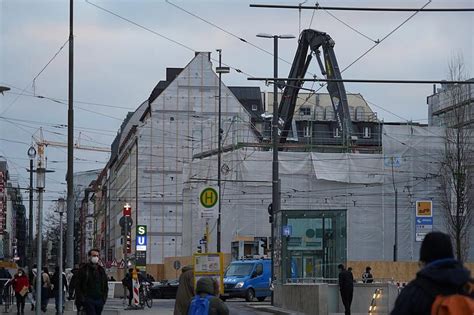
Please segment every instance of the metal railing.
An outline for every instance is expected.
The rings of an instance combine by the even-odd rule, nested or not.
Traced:
[[[303,284],[317,283],[338,284],[338,278],[334,278],[314,277],[306,277],[304,278],[288,278],[286,283]],[[393,278],[373,278],[373,282],[366,284],[377,283],[393,283]],[[359,283],[363,284],[364,283],[362,279],[363,278],[354,278],[354,283]]]
[[[5,283],[1,292],[2,296],[4,311],[3,309],[4,314],[9,312],[11,307],[15,302],[14,303],[15,294],[12,285],[12,279],[6,278],[1,278],[0,280],[1,282],[5,281]]]

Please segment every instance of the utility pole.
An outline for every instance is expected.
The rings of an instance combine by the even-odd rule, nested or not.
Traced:
[[[395,185],[394,176],[394,157],[391,157],[392,182],[394,191],[394,199],[395,197],[394,204],[394,213],[395,217],[394,232],[394,236],[393,257],[393,261],[395,262],[397,261],[397,257],[398,249],[397,250],[398,244],[398,191]]]
[[[73,268],[74,264],[74,214],[74,180],[73,176],[74,170],[73,171],[74,157],[74,121],[73,98],[73,75],[74,67],[73,63],[74,59],[73,50],[74,46],[73,29],[73,0],[70,0],[69,32],[69,65],[68,100],[68,127],[67,172],[67,238],[66,242],[67,268]]]
[[[273,105],[272,128],[272,148],[273,152],[272,165],[272,205],[269,209],[272,218],[271,225],[271,284],[273,284],[275,277],[274,270],[275,264],[274,260],[275,244],[275,238],[276,218],[275,214],[279,212],[280,208],[280,187],[279,172],[278,149],[279,140],[278,127],[278,85],[275,80],[273,83]],[[292,35],[281,35],[257,34],[257,37],[268,38],[273,38],[274,46],[274,52],[273,56],[274,66],[274,77],[278,79],[278,39],[290,39],[295,37]],[[271,301],[271,305],[274,305],[274,292],[272,289]]]
[[[222,79],[222,73],[230,73],[230,67],[222,67],[222,60],[221,62],[222,54],[222,50],[220,49],[215,50],[219,53],[219,65],[216,69],[216,71],[219,75],[218,103],[218,208],[217,231],[217,235],[216,239],[217,243],[217,252],[221,252],[221,170],[222,140],[222,133],[223,131],[221,125],[221,101]]]
[[[59,295],[58,312],[59,314],[63,314],[63,296],[64,292],[63,287],[64,287],[63,280],[63,260],[64,262],[63,255],[63,220],[64,206],[65,202],[64,198],[60,198],[59,200],[58,198],[58,210],[60,217],[60,228],[59,251],[59,257],[58,261],[59,271],[59,289],[58,293]]]

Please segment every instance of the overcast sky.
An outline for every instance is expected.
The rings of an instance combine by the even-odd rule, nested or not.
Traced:
[[[273,75],[273,56],[261,50],[273,51],[272,40],[254,37],[258,33],[285,34],[298,35],[300,28],[312,28],[329,33],[336,42],[335,51],[342,70],[375,43],[352,30],[324,11],[302,10],[301,19],[298,10],[249,8],[250,3],[298,4],[299,1],[242,0],[200,1],[169,1],[215,25],[211,25],[162,0],[139,0],[89,1],[144,27],[140,27],[102,10],[83,0],[75,0],[74,29],[74,59],[75,69],[74,86],[76,137],[80,131],[83,144],[109,147],[127,111],[134,109],[147,98],[158,81],[165,79],[165,67],[184,67],[194,56],[194,51],[210,51],[216,59],[215,49],[223,49],[223,62],[253,76],[264,77]],[[8,159],[11,174],[18,179],[22,187],[28,187],[28,159],[26,154],[33,134],[42,126],[47,140],[66,142],[67,105],[30,96],[34,94],[58,99],[67,104],[68,86],[68,44],[63,48],[36,80],[33,90],[33,80],[66,42],[69,34],[69,0],[0,0],[0,85],[11,87],[11,91],[0,97],[0,155]],[[430,13],[420,12],[344,73],[343,78],[380,79],[411,79],[438,80],[446,78],[448,61],[455,55],[463,55],[467,72],[473,75],[473,31],[474,13]],[[426,97],[432,93],[432,85],[399,85],[345,84],[349,92],[363,94],[379,117],[387,121],[414,120],[427,123]],[[373,40],[382,39],[413,13],[408,12],[386,13],[331,11],[333,15]],[[66,150],[47,147],[48,167],[57,171],[48,175],[46,200],[53,200],[65,194]],[[108,154],[75,150],[75,171],[103,168],[108,158]],[[427,1],[342,1],[320,1],[320,5],[352,6],[422,7]],[[280,41],[279,54],[286,62],[280,61],[280,76],[287,76],[297,45],[297,39]],[[225,85],[259,85],[264,91],[273,89],[247,79],[247,75],[233,71],[223,76]],[[457,1],[433,0],[426,8],[449,7],[474,7],[473,0]],[[317,64],[313,62],[308,71],[320,75]],[[241,37],[253,45],[245,43],[235,37]],[[315,4],[309,0],[305,5]]]

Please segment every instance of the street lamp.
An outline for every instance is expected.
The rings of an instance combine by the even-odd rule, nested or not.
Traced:
[[[27,153],[30,160],[29,173],[30,173],[29,196],[29,215],[28,234],[29,232],[28,239],[28,247],[30,254],[28,267],[30,272],[32,270],[33,258],[34,258],[33,251],[33,220],[33,171],[33,166],[34,160],[36,156],[36,149],[32,146],[28,149]]]
[[[270,214],[273,219],[271,222],[271,284],[274,280],[274,262],[275,234],[275,223],[276,219],[275,215],[280,209],[280,200],[279,173],[278,150],[279,137],[278,132],[278,89],[277,82],[273,82],[273,106],[272,129],[272,147],[273,151],[272,168],[272,204],[269,208],[271,213]],[[273,35],[262,33],[260,33],[255,36],[263,38],[273,38],[274,42],[274,78],[278,78],[278,39],[290,39],[295,38],[295,36],[286,34],[284,35]],[[272,306],[274,303],[274,295],[272,290],[271,301]]]
[[[4,86],[0,86],[0,94],[4,95],[3,94],[3,92],[11,90],[9,89],[11,88]]]
[[[54,172],[46,169],[40,163],[36,170],[37,175],[36,176],[37,181],[36,186],[38,193],[38,210],[37,241],[37,258],[36,293],[36,298],[35,315],[41,315],[41,291],[42,263],[42,234],[41,236],[43,221],[43,217],[42,213],[43,209],[43,194],[45,186],[45,176],[47,172]]]
[[[42,237],[41,233],[42,229],[42,218],[43,196],[43,191],[45,187],[45,177],[46,169],[42,167],[38,167],[36,171],[36,178],[37,180],[36,187],[38,191],[38,210],[37,241],[37,258],[36,293],[36,300],[35,315],[41,315],[41,291],[42,287],[41,283],[42,271]]]
[[[222,54],[222,50],[220,49],[215,50],[219,53],[219,65],[216,69],[216,73],[220,74],[219,75],[218,108],[218,166],[217,164],[218,170],[218,208],[217,231],[217,252],[221,252],[221,169],[222,139],[222,135],[223,131],[221,127],[221,98],[222,74],[231,72],[229,67],[222,67],[222,60],[221,62]],[[207,223],[206,225],[206,232],[207,230]],[[206,238],[206,242],[208,241]]]
[[[60,221],[59,225],[60,227],[59,250],[59,260],[58,264],[59,268],[59,297],[58,310],[59,314],[63,314],[63,258],[63,215],[65,207],[66,202],[64,198],[59,198],[58,201],[58,210],[60,217]]]

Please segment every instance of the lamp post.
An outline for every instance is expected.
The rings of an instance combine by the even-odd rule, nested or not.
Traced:
[[[42,273],[42,238],[43,216],[42,212],[43,210],[43,194],[45,186],[45,176],[47,172],[53,172],[45,169],[40,162],[40,163],[36,170],[37,175],[36,176],[37,181],[36,186],[38,193],[38,214],[37,218],[38,222],[37,227],[37,264],[36,287],[36,298],[35,315],[41,315],[41,291],[42,285],[41,281]]]
[[[33,217],[33,174],[33,166],[34,160],[36,156],[36,150],[32,145],[28,150],[27,154],[30,159],[29,174],[30,172],[29,197],[29,206],[28,241],[28,247],[30,256],[28,260],[28,266],[29,272],[31,272],[33,263],[34,256],[33,251],[33,226],[34,222]]]
[[[36,171],[36,175],[37,181],[36,187],[38,191],[38,214],[37,218],[38,222],[37,229],[37,258],[36,293],[36,298],[35,315],[41,315],[41,291],[42,287],[41,283],[42,271],[42,233],[41,235],[42,227],[42,216],[43,196],[43,192],[45,185],[45,176],[46,170],[42,167],[38,167]]]
[[[274,272],[274,262],[275,234],[275,223],[276,219],[275,215],[280,209],[280,200],[279,173],[278,150],[279,137],[278,130],[278,89],[277,82],[273,82],[273,105],[272,128],[272,147],[273,151],[272,168],[272,205],[270,208],[271,214],[270,214],[273,219],[271,222],[271,283],[273,283],[275,277]],[[278,78],[278,39],[291,39],[296,37],[292,35],[273,35],[260,33],[255,36],[265,38],[273,38],[274,44],[274,78]],[[274,296],[272,290],[271,300],[271,304],[274,305]]]
[[[216,74],[217,72],[219,76],[218,103],[218,167],[218,208],[217,231],[217,235],[216,239],[217,243],[217,252],[221,252],[221,169],[222,139],[222,135],[223,131],[221,127],[221,101],[222,79],[222,74],[231,72],[229,67],[222,67],[222,60],[221,62],[222,54],[222,50],[220,49],[215,50],[219,53],[219,65],[216,69]]]
[[[63,292],[64,294],[63,287],[63,232],[63,215],[66,202],[64,198],[59,198],[58,201],[58,210],[60,217],[60,221],[59,226],[60,230],[59,243],[59,259],[58,263],[59,269],[59,290],[58,292],[59,296],[58,310],[59,314],[63,314]]]

